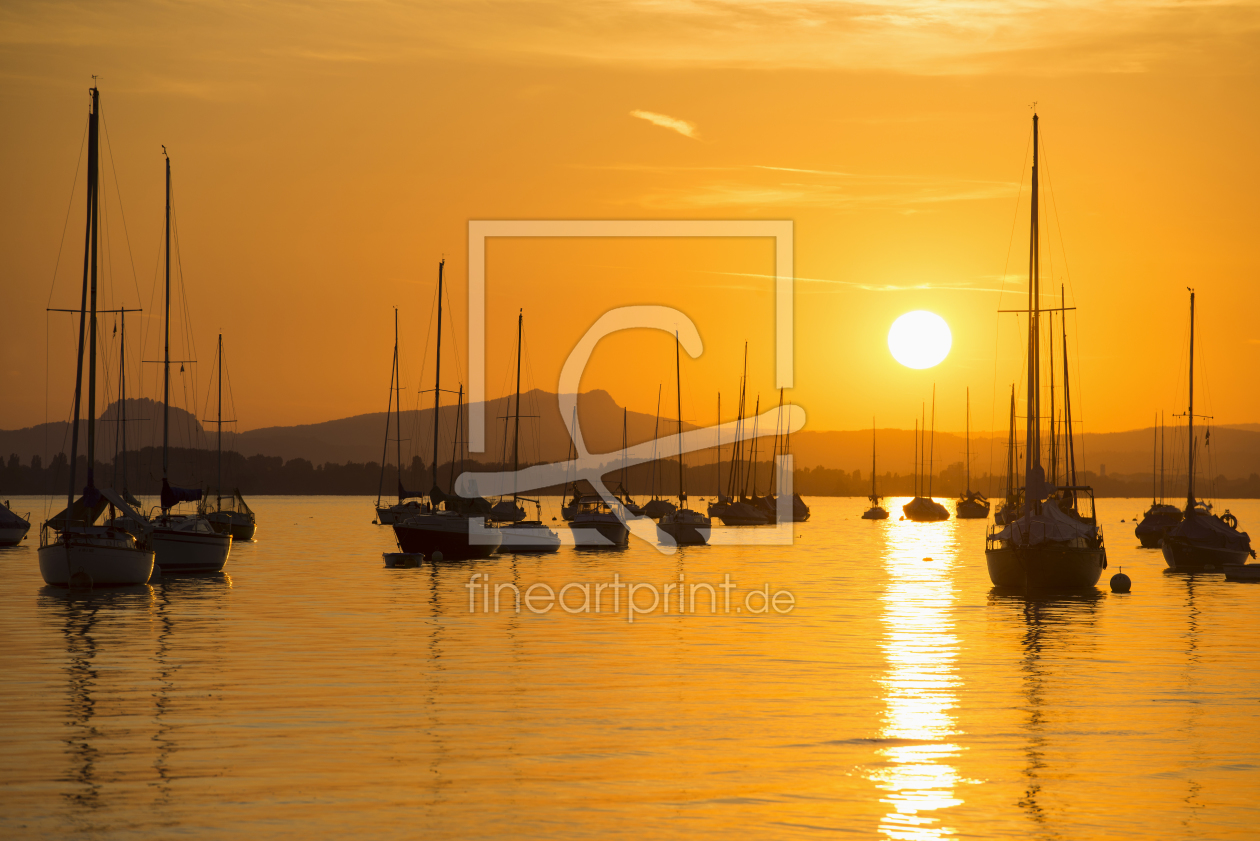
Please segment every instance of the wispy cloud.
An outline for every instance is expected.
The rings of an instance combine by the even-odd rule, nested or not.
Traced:
[[[907,285],[883,284],[873,284],[829,278],[811,278],[798,276],[793,278],[794,282],[800,283],[853,288],[873,292],[907,292],[932,290],[993,293],[1008,292],[1013,290],[958,284],[944,284],[926,283]],[[775,275],[722,271],[713,271],[709,273],[732,276],[774,279]]]
[[[691,139],[699,139],[695,125],[687,121],[654,112],[639,110],[634,110],[629,113],[633,117],[641,119],[653,124],[679,133]]]

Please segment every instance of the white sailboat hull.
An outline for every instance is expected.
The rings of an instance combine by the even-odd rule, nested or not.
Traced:
[[[0,546],[12,546],[16,545],[22,541],[30,528],[29,524],[25,524],[20,526],[0,526]]]
[[[149,540],[156,554],[156,563],[164,574],[195,573],[212,573],[222,571],[229,557],[232,540],[231,534],[208,533],[158,527],[150,535]]]
[[[40,548],[37,553],[41,574],[46,584],[57,586],[69,586],[74,575],[82,573],[89,577],[84,583],[94,586],[120,586],[146,584],[152,574],[155,554],[152,550],[113,545],[99,545],[106,542],[74,541],[68,545],[60,541]],[[81,579],[74,579],[77,585]]]

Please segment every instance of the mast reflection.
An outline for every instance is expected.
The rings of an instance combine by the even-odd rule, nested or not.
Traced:
[[[1021,630],[1019,642],[1023,655],[1020,667],[1023,676],[1024,716],[1023,728],[1028,736],[1024,749],[1025,763],[1021,773],[1025,780],[1025,789],[1017,804],[1034,824],[1033,837],[1059,837],[1050,821],[1052,813],[1044,806],[1043,779],[1055,779],[1055,771],[1049,767],[1046,758],[1050,751],[1050,738],[1056,726],[1046,719],[1046,710],[1054,706],[1054,699],[1048,699],[1056,679],[1065,676],[1056,672],[1053,664],[1062,664],[1062,651],[1070,650],[1080,653],[1094,648],[1094,629],[1098,604],[1104,596],[1100,591],[1083,595],[1043,598],[1025,598],[994,588],[990,594],[990,605],[1003,609],[1001,617]]]
[[[69,767],[65,778],[77,784],[65,794],[73,816],[81,811],[92,812],[107,807],[98,761],[103,755],[98,743],[109,737],[108,728],[100,723],[98,706],[102,692],[107,696],[112,694],[109,687],[102,689],[102,668],[109,669],[110,655],[116,655],[115,645],[139,638],[128,620],[140,614],[135,610],[152,603],[153,591],[147,584],[99,592],[80,593],[48,587],[41,591],[39,605],[43,620],[60,629],[65,646],[66,697],[65,710],[67,734],[63,740]]]
[[[885,703],[881,731],[881,753],[886,763],[871,779],[888,794],[882,800],[891,808],[881,820],[880,831],[884,837],[907,841],[954,837],[954,829],[941,825],[940,811],[963,803],[954,790],[962,782],[953,763],[961,749],[953,739],[958,733],[954,712],[960,680],[957,669],[959,643],[954,620],[955,586],[952,578],[958,552],[956,522],[924,524],[908,522],[891,524],[885,563],[888,584],[883,595],[883,649],[887,665],[882,684]]]

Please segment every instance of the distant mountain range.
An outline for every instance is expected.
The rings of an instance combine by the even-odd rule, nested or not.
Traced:
[[[392,424],[386,448],[386,412],[369,413],[321,423],[224,433],[224,449],[242,454],[306,460],[316,465],[381,462],[383,452],[391,465],[400,447],[404,465],[432,460],[432,409],[401,412],[401,448]],[[1089,433],[1075,440],[1079,469],[1107,475],[1152,476],[1152,429],[1111,433]],[[870,474],[871,430],[805,431],[792,436],[791,446],[797,469],[820,467]],[[522,462],[564,460],[570,445],[555,394],[535,389],[522,397]],[[1260,472],[1260,423],[1213,428],[1207,451],[1215,458],[1210,474],[1242,479]],[[604,390],[595,390],[578,396],[579,420],[589,450],[614,453],[622,443],[623,408]],[[18,430],[0,430],[0,459],[15,453],[23,464],[38,454],[44,462],[69,448],[69,422],[56,422]],[[162,406],[150,399],[126,401],[128,449],[161,445]],[[911,430],[879,429],[876,433],[879,473],[909,474],[913,469],[914,438]],[[511,461],[510,448],[505,449],[510,399],[502,398],[486,403],[487,453],[473,455],[477,461]],[[182,409],[170,409],[171,446],[214,449],[214,431]],[[1004,473],[1006,437],[977,434],[971,440],[973,476]],[[623,415],[630,444],[672,435],[676,428],[674,420],[631,411]],[[950,432],[937,432],[929,450],[935,472],[964,460],[964,436]],[[111,404],[97,422],[97,458],[108,463],[119,440],[118,404]],[[439,461],[450,461],[457,407],[444,405],[439,413],[444,435]],[[1169,430],[1166,463],[1169,477],[1184,460],[1184,443],[1176,443],[1173,430]],[[711,461],[711,454],[688,458],[693,463]],[[672,451],[667,441],[662,456]]]

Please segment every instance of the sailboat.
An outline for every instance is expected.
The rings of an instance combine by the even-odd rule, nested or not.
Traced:
[[[193,574],[221,572],[228,559],[232,542],[232,534],[220,534],[200,512],[189,515],[171,513],[174,507],[183,502],[200,502],[203,498],[203,490],[172,487],[169,482],[170,322],[171,236],[171,177],[170,160],[164,149],[166,189],[165,224],[165,280],[163,386],[163,474],[160,501],[161,513],[151,524],[149,539],[156,553],[156,564],[164,574],[188,573]]]
[[[628,410],[623,406],[623,430],[622,453],[622,464],[621,479],[615,496],[630,514],[637,516],[645,516],[644,507],[638,505],[634,500],[628,489]]]
[[[1238,530],[1237,519],[1227,511],[1221,516],[1212,515],[1208,502],[1196,499],[1195,488],[1196,465],[1195,461],[1196,439],[1194,433],[1194,314],[1195,292],[1190,290],[1189,392],[1187,417],[1188,475],[1187,502],[1183,513],[1184,519],[1166,532],[1162,542],[1162,550],[1167,565],[1170,569],[1181,571],[1223,570],[1224,565],[1245,564],[1247,556],[1255,557],[1248,534]]]
[[[659,485],[663,483],[663,467],[657,458],[657,447],[660,441],[659,433],[660,425],[660,402],[661,388],[658,384],[658,401],[653,441],[653,454],[651,472],[651,499],[640,508],[638,513],[651,519],[656,520],[675,511],[677,507],[659,495]]]
[[[1181,510],[1175,506],[1166,503],[1164,495],[1164,439],[1161,418],[1157,413],[1154,426],[1153,469],[1153,484],[1152,503],[1135,529],[1135,535],[1139,540],[1143,548],[1159,548],[1166,532],[1182,520]]]
[[[147,583],[153,571],[155,554],[144,531],[137,537],[113,522],[115,511],[127,513],[141,522],[144,518],[110,489],[97,490],[94,477],[97,363],[97,293],[100,204],[99,169],[100,147],[99,136],[100,92],[95,86],[91,87],[88,138],[87,213],[83,278],[79,326],[67,507],[42,525],[37,556],[41,574],[46,584],[62,586],[135,585]],[[88,404],[86,484],[79,499],[75,498],[86,328],[88,332]],[[108,505],[113,510],[105,525],[94,525]]]
[[[9,502],[5,501],[0,507],[0,546],[14,546],[19,544],[25,537],[30,528],[30,513],[22,517],[12,510]]]
[[[933,456],[928,456],[925,473],[921,477],[917,468],[916,471],[916,496],[903,506],[903,513],[906,519],[918,522],[937,522],[949,519],[949,512],[944,506],[933,499],[931,491],[933,466]],[[919,439],[916,468],[920,466],[927,450]],[[935,388],[933,388],[932,408],[932,427],[931,442],[934,456],[934,434]],[[926,423],[920,430],[920,434],[926,434]],[[923,496],[924,487],[926,478],[926,487],[927,495]]]
[[[711,518],[687,507],[687,495],[685,485],[685,474],[682,439],[682,422],[680,366],[680,343],[676,331],[676,384],[678,416],[677,439],[678,443],[679,503],[677,509],[661,517],[657,527],[679,545],[702,545],[707,544],[711,528]]]
[[[519,496],[514,487],[511,500],[502,500],[491,509],[492,518],[499,519],[503,514],[510,518],[510,522],[499,529],[501,540],[499,552],[524,553],[541,553],[557,551],[562,543],[559,536],[541,521],[541,506],[538,499],[527,499]],[[523,310],[518,313],[518,336],[513,444],[513,474],[519,470],[520,388],[523,315]],[[538,516],[531,520],[525,519],[525,513],[519,504],[523,501],[534,504]]]
[[[882,498],[877,492],[876,483],[876,470],[875,421],[873,417],[872,422],[872,460],[871,483],[871,492],[868,498],[872,506],[863,513],[862,518],[870,520],[879,520],[888,519],[889,513],[881,506]]]
[[[462,560],[487,558],[498,549],[501,538],[497,529],[483,527],[489,505],[485,505],[486,511],[479,511],[484,500],[469,500],[442,491],[438,484],[438,459],[440,435],[440,376],[443,278],[444,260],[439,263],[437,301],[437,330],[433,418],[432,486],[429,492],[429,504],[421,512],[393,525],[398,546],[403,553],[421,554],[432,560]]]
[[[1017,464],[1015,387],[1013,383],[1011,389],[1007,457],[1005,483],[1005,499],[994,514],[995,524],[1005,525],[1015,519],[1022,508],[1023,497],[1020,489],[1016,487]]]
[[[1074,591],[1092,589],[1107,565],[1102,529],[1098,527],[1092,487],[1076,484],[1066,340],[1063,344],[1063,374],[1065,444],[1063,485],[1048,481],[1041,460],[1041,355],[1040,251],[1039,247],[1038,116],[1034,113],[1030,236],[1026,402],[1025,463],[1022,509],[1005,527],[991,526],[986,536],[986,562],[992,584],[1002,588],[1054,591]],[[1052,462],[1052,474],[1058,471]]]
[[[746,374],[741,385],[741,396],[739,418],[736,436],[736,451],[733,455],[731,496],[738,495],[719,516],[723,524],[729,526],[754,526],[769,524],[771,519],[764,511],[755,504],[756,496],[756,464],[755,460],[759,409],[759,395],[753,412],[754,421],[747,467],[741,457],[736,464],[735,454],[742,449],[743,441],[742,432],[745,419],[743,415],[746,378]],[[752,497],[749,496],[749,480],[752,484]],[[742,470],[742,484],[737,480]]]
[[[768,523],[778,522],[777,464],[779,455],[786,457],[789,453],[790,441],[790,431],[784,422],[783,413],[783,388],[780,388],[779,403],[776,424],[775,443],[771,461],[771,479],[769,492],[763,497],[753,496],[752,501],[755,507],[765,515]],[[791,522],[803,522],[809,519],[810,511],[809,507],[798,494],[794,492],[792,500]]]
[[[985,496],[970,489],[970,470],[969,428],[970,416],[969,387],[967,393],[966,444],[966,466],[965,470],[966,480],[966,491],[957,501],[955,507],[955,516],[960,519],[987,519],[990,512],[990,502]]]
[[[378,495],[375,506],[376,522],[382,525],[392,525],[422,512],[422,504],[415,498],[421,495],[404,490],[402,478],[400,406],[401,402],[401,377],[398,338],[398,311],[395,307],[394,329],[395,337],[390,388],[390,397],[387,405],[385,439],[382,458],[380,479],[378,483]],[[393,414],[396,448],[397,478],[397,502],[393,505],[382,505],[382,493],[387,461],[391,410]]]
[[[218,411],[216,423],[217,427],[217,469],[216,510],[205,515],[214,529],[222,534],[230,534],[233,541],[252,540],[256,531],[256,516],[245,502],[239,488],[235,489],[228,503],[229,507],[225,508],[222,477],[222,427],[224,423],[235,422],[222,420],[223,346],[222,333],[218,338],[217,355]]]

